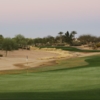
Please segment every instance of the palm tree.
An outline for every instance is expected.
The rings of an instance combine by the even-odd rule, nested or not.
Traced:
[[[74,36],[78,33],[75,31],[73,31],[69,34],[71,34],[73,39],[76,37]]]
[[[59,32],[58,34],[60,35],[60,43],[62,43],[62,36],[63,32]]]
[[[72,36],[69,32],[68,30],[65,34],[65,42],[66,42],[70,44],[72,40]]]
[[[74,38],[75,38],[75,34],[77,34],[77,32],[76,31],[72,31],[70,34],[68,30],[65,34],[65,42],[69,43],[71,46]]]

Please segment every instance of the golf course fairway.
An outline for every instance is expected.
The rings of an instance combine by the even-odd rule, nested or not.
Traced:
[[[13,74],[15,75],[11,74],[7,75],[8,74],[2,75],[0,75],[0,100],[100,100],[100,56],[91,56],[93,57],[88,57],[84,58],[87,63],[86,65],[73,67],[73,68],[64,68],[62,63],[62,68],[58,69],[51,70],[40,72],[41,71],[34,73],[29,73]],[[57,66],[56,64],[55,66]],[[67,61],[66,62],[67,64]]]

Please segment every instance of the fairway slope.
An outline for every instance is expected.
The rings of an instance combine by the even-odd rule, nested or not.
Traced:
[[[74,66],[71,68],[65,68],[66,66],[64,68],[63,65],[69,65],[67,61],[62,61],[58,64],[60,69],[49,70],[45,69],[45,71],[34,73],[33,72],[29,73],[24,72],[19,74],[11,75],[13,74],[7,75],[0,75],[0,100],[100,100],[100,56],[93,56],[91,57],[81,58],[83,62],[84,58],[85,60],[88,64],[80,66],[81,65],[74,67]],[[74,60],[73,58],[71,63],[74,62]],[[61,69],[62,66],[63,68]]]

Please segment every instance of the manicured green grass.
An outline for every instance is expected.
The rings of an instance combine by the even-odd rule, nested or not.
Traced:
[[[36,72],[41,72],[48,71],[61,70],[62,69],[63,70],[67,68],[67,69],[70,68],[74,68],[78,67],[76,66],[81,67],[88,64],[85,60],[85,58],[81,58],[77,57],[75,58],[65,59],[61,60],[60,58],[60,60],[56,60],[54,63],[54,65],[49,66],[51,65],[45,65],[45,64],[39,67],[36,67],[28,70],[30,71],[33,72],[31,71]],[[53,63],[52,61],[51,63]],[[56,64],[55,65],[55,63],[56,63]]]
[[[66,67],[66,68],[64,67],[60,69],[55,69],[51,71],[48,70],[44,72],[30,73],[25,73],[13,75],[1,75],[0,78],[0,100],[100,100],[100,56],[96,56],[92,57],[87,57],[85,61],[89,63],[81,67],[79,66],[72,68]],[[64,60],[64,62],[62,64],[66,62]],[[66,63],[68,63],[67,60]]]

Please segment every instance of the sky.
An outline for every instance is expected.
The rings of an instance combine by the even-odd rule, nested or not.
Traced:
[[[0,0],[0,34],[1,34],[5,37],[13,37],[17,35],[17,34],[21,34],[25,36],[26,37],[31,38],[44,37],[49,35],[53,36],[57,36],[60,31],[64,32],[65,33],[67,31],[71,32],[72,31],[76,31],[77,33],[76,37],[77,37],[84,34],[89,34],[93,35],[100,36],[100,0]]]

